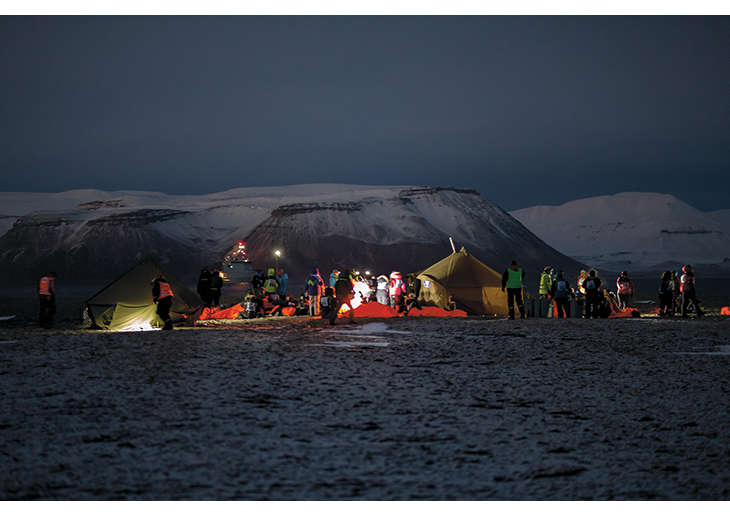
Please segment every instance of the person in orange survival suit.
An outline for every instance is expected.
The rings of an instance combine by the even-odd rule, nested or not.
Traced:
[[[56,311],[55,300],[55,280],[57,276],[56,272],[51,271],[40,280],[38,290],[40,307],[39,316],[39,326],[42,328],[48,328],[52,327],[54,315]]]
[[[172,330],[173,328],[172,321],[170,315],[170,310],[173,302],[174,296],[171,288],[164,277],[158,276],[152,283],[152,294],[153,300],[157,305],[157,314],[164,323],[163,330]]]

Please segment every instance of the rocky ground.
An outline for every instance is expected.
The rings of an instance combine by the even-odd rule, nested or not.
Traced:
[[[78,300],[62,300],[54,331],[35,328],[35,300],[5,300],[0,303],[0,316],[14,314],[18,317],[0,322],[0,498],[4,500],[213,500],[730,500],[730,318],[717,315],[716,308],[704,319],[646,317],[614,320],[497,319],[487,318],[446,319],[404,318],[327,327],[310,318],[280,318],[179,329],[172,332],[114,333],[78,329]]]

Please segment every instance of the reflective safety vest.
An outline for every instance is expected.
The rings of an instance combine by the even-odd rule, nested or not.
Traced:
[[[505,287],[512,289],[513,288],[522,288],[522,269],[515,270],[511,268],[507,268],[508,274],[508,279]]]
[[[55,281],[53,277],[49,276],[45,276],[40,280],[39,289],[39,295],[46,296],[51,296],[54,292],[54,285]]]
[[[160,293],[157,300],[162,299],[168,297],[174,297],[172,290],[168,283],[163,282],[159,282],[160,289]]]

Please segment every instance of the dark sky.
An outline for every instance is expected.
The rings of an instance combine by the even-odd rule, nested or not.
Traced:
[[[206,194],[239,187],[324,182],[363,184],[407,184],[474,188],[506,210],[629,191],[667,192],[703,211],[730,208],[730,17],[511,17],[507,16],[433,17],[263,17],[5,17],[0,17],[0,190],[56,192],[80,188],[152,190],[175,194]]]

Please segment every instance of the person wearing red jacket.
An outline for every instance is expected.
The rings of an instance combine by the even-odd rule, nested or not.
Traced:
[[[630,279],[627,271],[622,271],[620,275],[617,279],[618,309],[622,310],[627,308],[629,299],[634,296],[635,290],[634,283]]]
[[[172,330],[173,328],[172,321],[170,315],[170,310],[172,306],[174,295],[170,286],[164,277],[158,276],[152,283],[152,294],[153,300],[157,305],[157,314],[164,323],[163,330]]]
[[[40,307],[39,316],[39,326],[42,328],[52,328],[53,320],[56,310],[55,299],[55,280],[57,276],[56,272],[51,271],[39,281],[38,291]]]

